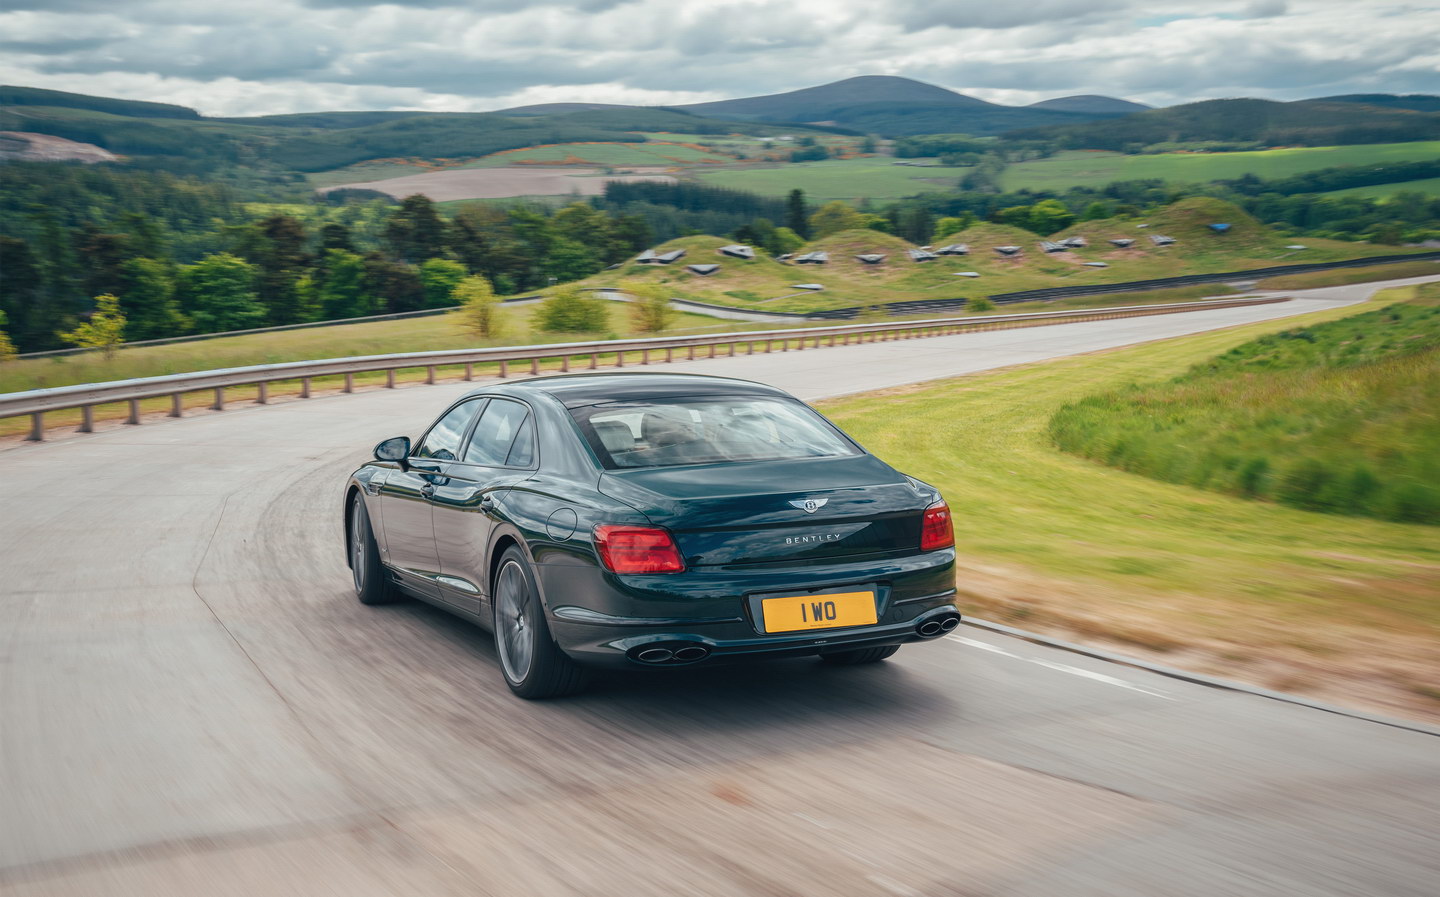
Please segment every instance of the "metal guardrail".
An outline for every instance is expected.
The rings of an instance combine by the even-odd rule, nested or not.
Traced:
[[[385,371],[387,388],[395,388],[398,370],[426,368],[426,383],[434,383],[439,367],[463,367],[463,380],[472,380],[476,364],[498,364],[500,378],[509,376],[512,362],[528,362],[529,374],[539,374],[542,360],[559,360],[559,371],[571,371],[573,360],[580,359],[584,369],[597,369],[602,356],[613,356],[615,367],[651,363],[651,353],[664,352],[664,362],[673,361],[676,350],[685,351],[687,359],[696,359],[696,349],[707,349],[709,358],[761,352],[804,350],[813,340],[813,347],[948,335],[964,332],[1082,321],[1092,321],[1284,302],[1286,298],[1253,298],[960,318],[943,318],[764,331],[453,350],[339,358],[271,364],[32,390],[0,395],[0,418],[31,416],[30,440],[44,440],[44,414],[78,407],[82,411],[81,432],[92,432],[95,406],[129,403],[126,424],[141,424],[140,401],[167,396],[171,399],[170,417],[181,417],[184,394],[213,390],[212,410],[224,409],[226,388],[255,385],[258,403],[267,403],[269,383],[300,380],[300,398],[310,398],[313,378],[344,376],[343,392],[353,392],[355,374]]]

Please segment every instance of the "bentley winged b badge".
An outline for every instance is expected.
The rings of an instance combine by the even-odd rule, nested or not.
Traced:
[[[808,514],[812,514],[827,503],[828,499],[819,499],[791,500],[789,504],[798,509],[802,510]]]

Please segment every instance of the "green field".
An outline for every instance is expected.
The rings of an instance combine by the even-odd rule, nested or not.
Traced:
[[[1385,199],[1403,192],[1420,193],[1430,197],[1440,197],[1440,177],[1409,181],[1349,188],[1330,192],[1326,196],[1355,196],[1364,198]]]
[[[1433,673],[1440,661],[1440,542],[1433,527],[1314,513],[1156,481],[1059,452],[1049,439],[1048,424],[1059,407],[1101,390],[1162,381],[1263,334],[1367,311],[1382,303],[1328,310],[1305,316],[823,403],[822,409],[867,447],[897,467],[943,489],[954,512],[963,609],[992,619],[1181,656],[1185,665],[1259,680],[1274,687],[1343,696],[1436,715]]]
[[[704,164],[721,164],[735,161],[729,156],[677,143],[654,143],[637,144],[619,143],[578,143],[549,145],[497,153],[460,167],[507,167],[517,165],[541,163],[554,164],[568,163],[610,166],[666,166]]]
[[[898,165],[890,157],[865,157],[853,159],[797,163],[781,163],[774,167],[733,168],[698,172],[696,177],[708,184],[781,197],[796,188],[802,189],[813,200],[846,199],[895,199],[922,192],[953,189],[959,179],[969,173],[971,169],[958,167],[918,167]]]
[[[1006,190],[1045,190],[1061,192],[1072,186],[1100,187],[1119,180],[1152,179],[1188,183],[1237,178],[1249,173],[1268,179],[1281,178],[1320,168],[1433,159],[1440,155],[1440,141],[1321,147],[1305,147],[1229,153],[1175,153],[1135,155],[1095,151],[1068,151],[1050,158],[1012,164],[1005,171],[1001,181]]]

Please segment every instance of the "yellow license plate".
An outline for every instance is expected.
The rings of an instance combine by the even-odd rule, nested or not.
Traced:
[[[767,633],[811,630],[876,624],[877,620],[875,596],[871,591],[770,598],[761,600],[764,628]]]

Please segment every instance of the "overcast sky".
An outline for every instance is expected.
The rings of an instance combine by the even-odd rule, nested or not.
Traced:
[[[0,82],[184,104],[216,116],[340,109],[488,110],[526,103],[574,100],[642,104],[675,104],[783,91],[863,74],[905,75],[997,102],[1022,103],[1076,93],[1100,93],[1163,105],[1210,97],[1253,96],[1287,99],[1355,92],[1440,93],[1440,0],[1195,0],[1189,3],[1148,0],[526,0],[399,0],[393,3],[341,0],[6,0],[0,19]]]

